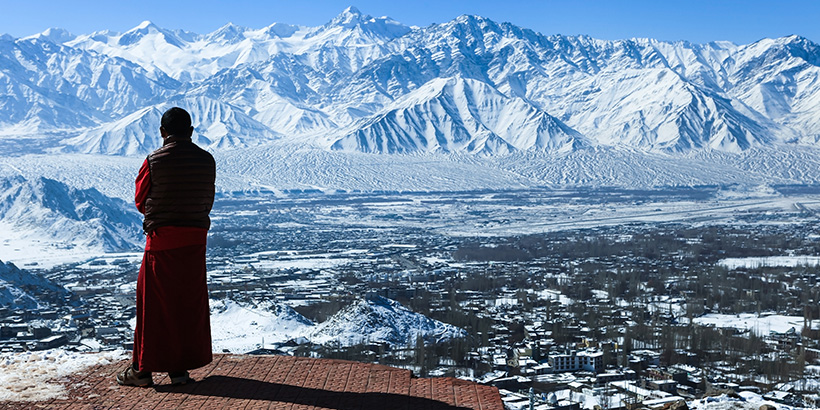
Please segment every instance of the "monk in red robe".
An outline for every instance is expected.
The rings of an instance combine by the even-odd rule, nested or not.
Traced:
[[[206,240],[210,222],[209,215],[214,199],[215,164],[212,156],[192,142],[191,116],[184,110],[175,106],[164,113],[161,122],[160,133],[164,141],[163,146],[150,154],[142,165],[137,178],[135,199],[137,208],[145,216],[143,226],[146,236],[146,245],[137,283],[137,313],[132,363],[116,377],[120,385],[153,386],[152,372],[168,372],[173,385],[191,382],[188,370],[204,366],[212,361],[212,355],[206,275]]]

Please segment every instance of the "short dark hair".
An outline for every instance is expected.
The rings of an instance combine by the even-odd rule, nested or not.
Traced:
[[[167,110],[163,115],[161,121],[161,127],[170,135],[184,135],[188,134],[192,123],[190,114],[184,109],[178,107],[174,107]]]

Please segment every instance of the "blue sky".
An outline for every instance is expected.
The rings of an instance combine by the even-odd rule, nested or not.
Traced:
[[[716,40],[727,40],[742,44],[753,42],[762,38],[798,34],[820,43],[820,0],[747,1],[735,0],[657,0],[609,1],[497,0],[493,1],[475,0],[323,0],[319,1],[223,0],[113,0],[101,1],[79,0],[0,0],[0,32],[20,37],[40,32],[50,27],[62,27],[76,34],[83,34],[106,29],[122,32],[148,19],[164,28],[183,29],[200,33],[210,32],[229,22],[258,29],[275,22],[305,25],[321,25],[352,4],[365,13],[377,16],[387,15],[405,24],[422,26],[447,21],[461,14],[478,14],[500,22],[506,21],[547,34],[584,34],[603,39],[618,39],[636,37],[649,37],[672,41],[685,40],[700,43]]]

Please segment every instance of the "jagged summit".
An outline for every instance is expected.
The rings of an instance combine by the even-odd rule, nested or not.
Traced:
[[[151,42],[162,41],[167,44],[180,48],[184,47],[185,42],[173,33],[157,26],[150,21],[146,20],[135,27],[127,31],[120,36],[117,42],[118,45],[126,47],[131,46],[151,36],[158,38],[156,39],[150,39]]]
[[[148,154],[162,145],[158,133],[162,113],[172,106],[179,106],[197,114],[193,141],[202,147],[216,149],[224,149],[260,145],[280,137],[269,128],[250,117],[236,107],[204,96],[188,98],[175,99],[168,102],[147,107],[136,111],[121,119],[84,132],[78,136],[65,141],[66,150],[77,151],[89,154],[124,155],[128,156]]]
[[[324,26],[341,26],[347,28],[353,28],[357,26],[372,24],[379,22],[383,22],[400,26],[402,25],[389,17],[381,17],[377,18],[361,12],[360,10],[353,6],[349,6]]]
[[[354,6],[348,6],[338,15],[334,18],[332,22],[343,24],[362,19],[362,17],[369,17],[361,12],[359,9]]]
[[[208,41],[212,41],[232,43],[240,41],[246,38],[245,33],[250,30],[245,27],[239,26],[232,23],[228,23],[204,37]]]
[[[139,24],[129,31],[140,31],[148,29],[159,30],[159,27],[158,27],[149,20],[144,20]]]
[[[280,38],[282,39],[290,37],[296,33],[300,29],[298,26],[281,23],[274,23],[261,30],[262,32],[270,38]]]
[[[38,38],[47,40],[52,42],[56,44],[62,44],[72,40],[78,37],[64,29],[60,28],[50,28],[38,34],[22,38],[25,39]]]
[[[589,144],[584,137],[560,121],[520,98],[508,98],[494,88],[478,80],[457,78],[434,79],[398,101],[372,120],[334,143],[332,149],[384,153],[417,152],[458,152],[491,154],[506,153],[518,150],[531,150],[567,151]]]
[[[350,6],[323,26],[311,30],[305,35],[305,39],[317,38],[322,39],[322,42],[332,44],[336,46],[361,46],[388,41],[402,36],[410,32],[411,28],[400,23],[388,17],[374,17],[363,13],[354,7]]]

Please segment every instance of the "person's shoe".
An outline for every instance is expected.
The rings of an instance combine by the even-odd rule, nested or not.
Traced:
[[[116,376],[116,380],[119,385],[142,387],[149,387],[153,385],[153,381],[151,372],[140,372],[134,369],[133,364],[130,364]]]
[[[168,374],[172,385],[176,386],[180,385],[184,385],[195,381],[192,379],[187,371],[182,372],[169,372]]]

